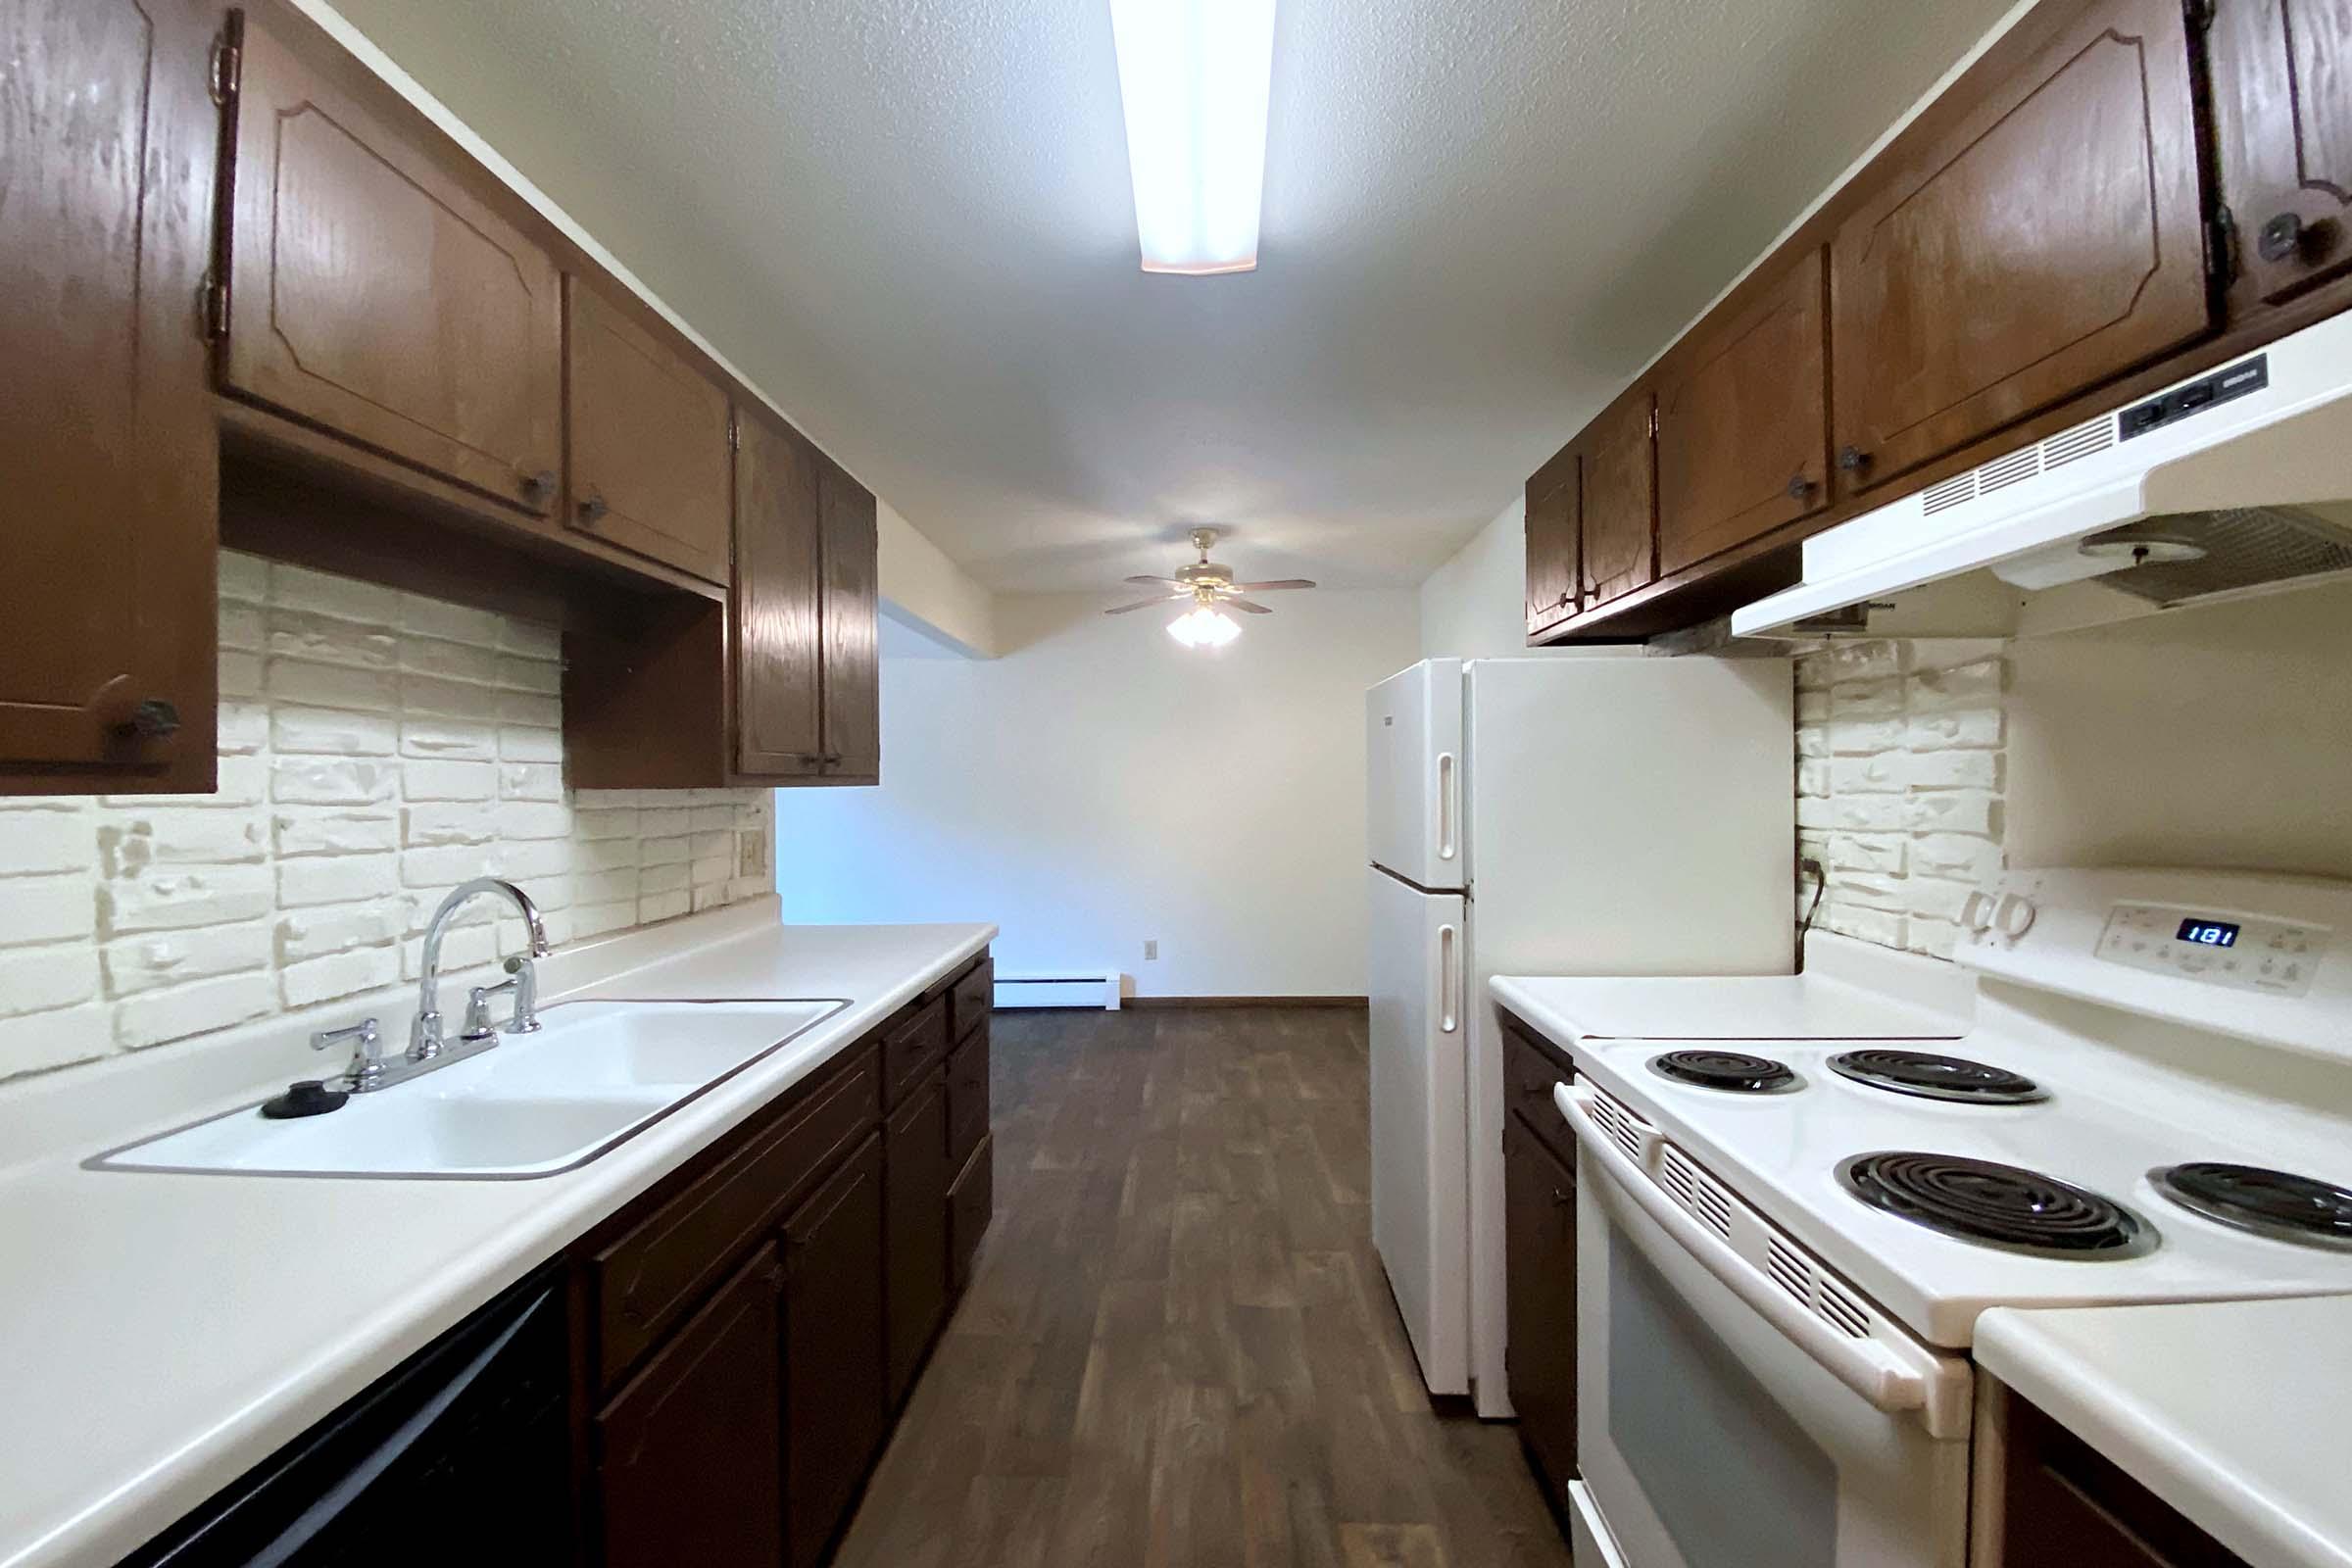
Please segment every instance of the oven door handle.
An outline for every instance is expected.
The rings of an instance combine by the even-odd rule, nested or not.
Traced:
[[[1767,1322],[1876,1409],[1887,1413],[1920,1412],[1932,1436],[1945,1438],[1965,1435],[1969,1411],[1966,1387],[1936,1356],[1922,1350],[1916,1363],[1880,1339],[1850,1337],[1829,1326],[1670,1198],[1613,1139],[1594,1114],[1592,1091],[1559,1083],[1553,1091],[1556,1105],[1578,1139],[1611,1180],[1655,1224]],[[1659,1141],[1653,1131],[1642,1138],[1644,1161],[1654,1157]]]

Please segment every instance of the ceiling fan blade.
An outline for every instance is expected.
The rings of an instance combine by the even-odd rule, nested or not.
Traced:
[[[1117,615],[1166,605],[1191,596],[1189,592],[1162,596],[1118,607],[1103,611],[1106,615]]]
[[[1273,612],[1271,609],[1238,597],[1228,596],[1221,600],[1222,606],[1236,609],[1252,614],[1269,614]]]
[[[1253,592],[1313,589],[1318,586],[1315,581],[1306,579],[1287,579],[1261,582],[1240,583],[1233,585],[1237,592]]]
[[[1158,586],[1179,587],[1184,586],[1176,579],[1161,576],[1146,575],[1137,575],[1122,579],[1126,584],[1138,586]]]

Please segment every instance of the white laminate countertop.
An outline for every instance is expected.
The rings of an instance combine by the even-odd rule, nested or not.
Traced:
[[[112,1565],[756,1111],[993,940],[993,925],[794,927],[776,924],[772,899],[746,910],[695,917],[564,956],[546,1000],[848,999],[852,1005],[585,1167],[535,1181],[430,1182],[178,1174],[82,1168],[81,1159],[103,1149],[273,1093],[308,1054],[247,1056],[236,1088],[171,1104],[155,1098],[151,1083],[188,1070],[127,1061],[90,1079],[135,1112],[109,1125],[82,1094],[37,1124],[73,1123],[76,1138],[0,1172],[0,1568]]]
[[[2302,1298],[2037,1310],[1993,1309],[1978,1318],[1973,1348],[1979,1364],[2054,1418],[2257,1568],[2352,1568],[2352,1494],[2343,1460],[2352,1441],[2352,1296]]]

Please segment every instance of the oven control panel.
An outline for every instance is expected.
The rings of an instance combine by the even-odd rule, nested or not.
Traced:
[[[2307,993],[2328,934],[2326,928],[2284,920],[2219,912],[2180,906],[2126,902],[2113,905],[2095,952],[2103,959],[2137,969],[2250,991],[2298,997]]]

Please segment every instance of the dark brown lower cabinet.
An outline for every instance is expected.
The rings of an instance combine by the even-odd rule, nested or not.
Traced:
[[[984,1136],[964,1164],[949,1193],[951,1270],[953,1290],[959,1296],[969,1285],[979,1245],[993,1216],[993,1136]]]
[[[883,1152],[880,1136],[874,1136],[787,1221],[783,1350],[786,1518],[790,1568],[810,1568],[823,1561],[846,1519],[885,1433]],[[679,1554],[675,1564],[696,1560]]]
[[[1519,1118],[1507,1119],[1503,1141],[1505,1177],[1507,1360],[1509,1394],[1519,1419],[1520,1436],[1540,1477],[1559,1505],[1566,1506],[1566,1484],[1577,1476],[1576,1228],[1576,1176]]]
[[[950,1179],[948,1110],[944,1072],[936,1067],[889,1119],[885,1148],[888,1211],[889,1285],[887,1377],[889,1405],[895,1409],[904,1399],[946,1313],[950,1289],[947,1193]]]
[[[1997,1489],[1996,1548],[1990,1559],[2006,1568],[2249,1568],[2244,1561],[2045,1413],[2003,1387],[1990,1390],[1990,1419],[1979,1425],[1978,1486]]]
[[[776,1246],[765,1244],[619,1392],[594,1421],[594,1446],[606,1568],[662,1568],[687,1562],[710,1568],[773,1568],[782,1558],[784,1516],[782,1431],[777,1418],[782,1381],[779,1306],[785,1280]]]

